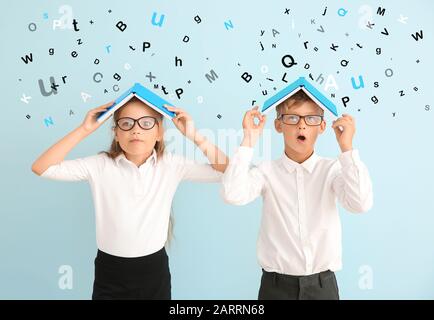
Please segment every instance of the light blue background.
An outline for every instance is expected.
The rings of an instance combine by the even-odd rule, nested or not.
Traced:
[[[335,100],[340,111],[349,112],[357,118],[356,145],[372,176],[375,196],[374,208],[367,214],[353,215],[341,210],[343,226],[343,269],[337,273],[341,297],[347,299],[434,299],[434,204],[434,178],[432,149],[434,106],[432,89],[433,21],[433,1],[381,1],[386,11],[384,17],[376,14],[378,4],[374,1],[331,1],[121,1],[10,1],[1,5],[4,13],[0,22],[2,45],[1,55],[2,123],[0,252],[0,299],[88,299],[92,295],[93,261],[96,252],[93,204],[87,183],[58,182],[42,179],[31,172],[31,163],[46,149],[80,124],[88,110],[112,99],[135,82],[150,83],[144,76],[150,71],[157,76],[156,83],[166,85],[170,92],[181,86],[184,90],[182,100],[171,100],[191,112],[199,128],[207,128],[215,132],[226,128],[239,130],[243,113],[255,99],[261,104],[273,91],[284,87],[281,77],[285,71],[289,80],[312,72],[315,78],[321,73],[334,75],[339,86]],[[226,206],[220,198],[218,185],[185,183],[180,185],[173,203],[175,222],[175,237],[169,250],[174,299],[256,299],[261,274],[255,251],[261,209],[261,199],[243,207]],[[68,159],[91,155],[108,148],[111,137],[108,123],[81,143],[68,155]],[[81,31],[52,30],[52,20],[60,18],[59,7],[69,3]],[[333,134],[330,130],[318,140],[317,153],[334,158],[340,153]],[[73,290],[61,290],[58,285],[60,265],[70,265],[73,269]],[[36,81],[42,78],[46,84],[52,75],[60,86],[57,96],[42,97]],[[373,271],[373,289],[359,289],[359,267],[369,265]],[[358,25],[364,14],[358,10],[364,5],[372,6],[374,30],[362,30]],[[281,137],[272,133],[272,158],[280,157],[283,149]],[[298,65],[288,70],[279,62],[284,54],[294,55]],[[151,21],[153,11],[166,16],[162,27],[152,26]],[[364,76],[365,89],[353,90],[350,78]],[[210,84],[204,76],[212,69],[219,75],[217,80]],[[150,41],[153,47],[144,54],[140,50],[142,41]],[[246,84],[240,77],[245,70],[253,75],[253,80]],[[98,84],[91,79],[95,72],[104,73],[104,80]],[[345,111],[339,99],[348,95],[352,100]],[[425,38],[416,42],[410,35],[421,29]],[[33,52],[33,62],[25,65],[20,57]],[[124,33],[114,26],[120,19],[128,24]],[[93,95],[85,104],[79,94],[83,91]],[[174,56],[184,59],[182,69],[174,65]],[[55,125],[46,128],[43,119],[51,116]],[[20,101],[23,94],[33,97],[28,105]],[[337,10],[342,7],[349,11],[345,17],[338,16]],[[399,14],[409,17],[407,24],[398,22]],[[123,77],[119,83],[111,77],[116,71]],[[394,75],[388,79],[383,71],[393,68]],[[234,28],[226,30],[223,23],[232,20]],[[332,42],[340,46],[337,53],[329,49]],[[341,58],[351,62],[346,68],[340,66]],[[384,26],[389,30],[390,36],[379,34]],[[374,105],[370,99],[375,94],[381,102]],[[122,91],[116,93],[110,88],[117,83]],[[32,32],[27,28],[32,21],[38,29]],[[198,25],[193,19],[198,14],[203,21]],[[75,60],[70,54],[74,49],[80,54]],[[263,65],[268,66],[268,74],[260,73]],[[104,46],[111,44],[112,52],[108,55]],[[48,48],[55,48],[54,57],[48,54]],[[266,98],[260,91],[265,88],[270,92]],[[191,38],[188,43],[181,42],[186,34]],[[266,46],[265,52],[260,50],[259,40]],[[376,55],[376,47],[382,47],[382,55]],[[126,62],[132,66],[131,71],[123,69]],[[273,39],[272,28],[281,32]],[[303,70],[305,63],[312,65],[309,71]],[[316,30],[321,25],[325,28],[324,34]],[[95,58],[100,58],[100,65],[92,64]],[[62,75],[67,75],[66,84],[61,83]],[[290,15],[284,15],[285,8],[291,8]],[[372,87],[375,80],[381,84],[379,88]],[[405,90],[405,97],[399,97],[399,90]],[[203,96],[203,103],[198,103],[197,96]],[[129,49],[129,44],[138,49],[134,52]],[[309,40],[307,51],[302,44]],[[272,131],[272,120],[266,126]],[[329,10],[322,16],[325,5]],[[76,44],[79,37],[84,45]]]

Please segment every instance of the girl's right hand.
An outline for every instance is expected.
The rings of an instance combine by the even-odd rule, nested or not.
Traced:
[[[104,112],[107,108],[111,106],[114,102],[113,101],[93,109],[89,110],[81,126],[86,132],[91,133],[94,131],[104,123],[108,118],[102,122],[98,122],[97,119],[100,113]]]

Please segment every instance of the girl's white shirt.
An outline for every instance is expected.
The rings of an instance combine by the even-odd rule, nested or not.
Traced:
[[[102,153],[97,155],[71,160],[65,160],[58,164],[50,166],[41,176],[45,178],[64,181],[89,181],[93,197],[96,220],[96,235],[97,245],[100,250],[109,254],[122,257],[137,257],[152,254],[164,247],[167,239],[172,200],[179,183],[183,180],[202,182],[220,182],[223,174],[213,169],[211,165],[197,162],[166,151],[159,160],[155,151],[139,168],[122,154],[113,159]]]

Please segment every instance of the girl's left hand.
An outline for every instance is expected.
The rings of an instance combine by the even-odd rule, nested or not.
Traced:
[[[196,132],[193,120],[191,116],[184,110],[180,108],[172,107],[174,106],[165,105],[166,108],[170,111],[174,112],[177,115],[171,119],[175,125],[182,134],[191,140],[194,140],[195,134]]]

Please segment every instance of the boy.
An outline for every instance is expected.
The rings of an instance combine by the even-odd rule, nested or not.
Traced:
[[[258,299],[340,299],[334,271],[341,269],[341,227],[336,202],[336,198],[344,208],[351,212],[364,212],[370,209],[373,203],[372,186],[367,168],[361,161],[357,150],[353,149],[352,143],[355,132],[355,121],[350,115],[344,115],[333,122],[333,128],[342,153],[337,160],[322,158],[314,152],[315,140],[326,130],[326,124],[323,118],[324,111],[304,92],[300,90],[276,107],[277,117],[274,122],[276,132],[283,134],[285,148],[281,159],[262,162],[259,166],[250,168],[250,164],[253,154],[253,148],[264,128],[266,116],[261,114],[256,107],[246,113],[243,120],[244,137],[241,145],[232,158],[223,176],[222,194],[226,202],[237,205],[245,205],[261,195],[263,199],[262,219],[257,246],[258,259],[263,271]]]

